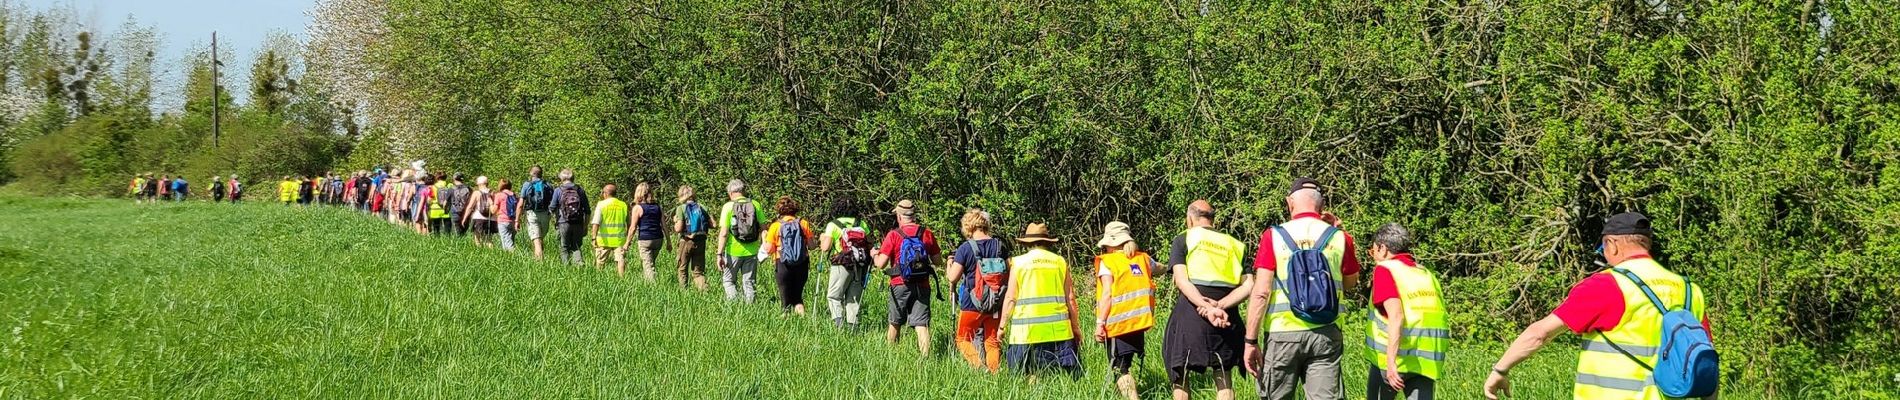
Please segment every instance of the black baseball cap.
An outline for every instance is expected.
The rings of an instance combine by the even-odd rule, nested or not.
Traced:
[[[1293,180],[1287,193],[1289,195],[1300,190],[1307,189],[1312,189],[1320,191],[1323,193],[1324,191],[1320,184],[1317,180],[1307,177],[1300,177]]]
[[[1627,212],[1611,216],[1605,223],[1602,232],[1603,236],[1618,235],[1634,235],[1653,236],[1653,231],[1650,219],[1641,213]]]

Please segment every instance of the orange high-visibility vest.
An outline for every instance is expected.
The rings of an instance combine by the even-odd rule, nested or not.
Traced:
[[[1153,313],[1154,301],[1153,295],[1154,287],[1151,277],[1154,272],[1154,265],[1148,254],[1139,251],[1132,257],[1118,251],[1097,256],[1096,265],[1109,271],[1112,280],[1109,288],[1097,288],[1102,293],[1098,307],[1106,307],[1110,312],[1103,324],[1106,335],[1117,336],[1147,330],[1155,325]]]

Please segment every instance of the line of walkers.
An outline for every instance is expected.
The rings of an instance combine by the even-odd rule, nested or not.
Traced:
[[[146,173],[133,176],[129,183],[127,194],[135,199],[135,203],[155,203],[159,201],[170,201],[181,202],[190,199],[191,187],[187,179],[181,175],[175,177],[169,174],[159,174]],[[230,201],[237,202],[242,201],[243,185],[235,174],[228,180],[215,176],[211,178],[207,195],[214,202]]]
[[[734,178],[725,187],[727,201],[715,213],[697,202],[692,186],[680,186],[667,227],[648,184],[636,185],[630,204],[619,199],[616,185],[602,186],[596,203],[565,169],[550,183],[535,166],[518,194],[506,179],[491,188],[487,177],[476,177],[471,188],[458,173],[444,179],[414,170],[359,172],[338,185],[342,202],[424,233],[473,235],[476,243],[512,250],[515,233],[524,227],[536,259],[544,254],[543,237],[556,235],[560,260],[581,266],[585,241],[599,270],[611,257],[617,274],[625,277],[627,248],[637,250],[646,281],[654,280],[654,263],[671,230],[680,285],[706,290],[705,259],[710,240],[727,300],[754,302],[758,264],[771,261],[784,313],[803,315],[806,282],[814,262],[827,267],[826,295],[834,326],[857,331],[862,300],[874,267],[888,279],[887,340],[894,344],[911,327],[920,353],[930,354],[931,299],[940,278],[951,282],[956,308],[955,348],[971,366],[994,373],[1006,369],[1034,376],[1047,373],[1080,376],[1082,340],[1090,339],[1105,346],[1111,383],[1125,398],[1139,398],[1135,364],[1146,357],[1146,333],[1157,325],[1155,273],[1170,273],[1176,297],[1161,347],[1173,398],[1188,399],[1190,375],[1210,374],[1219,399],[1233,399],[1232,370],[1244,367],[1263,399],[1343,399],[1341,363],[1346,348],[1338,324],[1345,290],[1355,290],[1365,272],[1354,237],[1338,229],[1339,219],[1324,210],[1325,196],[1318,181],[1300,177],[1287,190],[1288,221],[1265,230],[1252,245],[1215,229],[1215,208],[1203,199],[1187,205],[1184,231],[1171,240],[1168,260],[1159,265],[1132,237],[1130,225],[1117,221],[1105,225],[1089,268],[1096,290],[1092,334],[1084,336],[1070,264],[1050,247],[1059,242],[1048,226],[1032,222],[1011,243],[993,236],[990,213],[969,208],[958,222],[964,240],[945,258],[934,232],[921,224],[917,203],[903,199],[891,211],[897,224],[874,245],[869,227],[847,200],[835,202],[821,230],[805,217],[802,206],[787,196],[771,202],[771,216],[748,196],[745,182]],[[1565,329],[1586,338],[1573,386],[1577,399],[1651,399],[1713,396],[1719,368],[1709,338],[1702,290],[1649,257],[1653,233],[1648,217],[1624,212],[1606,220],[1599,252],[1607,268],[1579,283],[1549,317],[1530,326],[1492,368],[1483,389],[1487,398],[1509,395],[1509,370]],[[1441,284],[1411,252],[1415,236],[1399,224],[1385,224],[1372,234],[1368,325],[1363,353],[1370,365],[1366,389],[1368,399],[1433,399],[1449,351],[1450,335]],[[286,179],[285,192],[299,183]]]

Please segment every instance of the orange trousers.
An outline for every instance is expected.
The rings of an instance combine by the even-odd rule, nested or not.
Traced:
[[[972,367],[986,369],[992,373],[998,372],[1001,365],[1001,352],[1002,334],[999,330],[1000,314],[986,314],[974,311],[961,311],[958,318],[955,342],[961,354]],[[983,336],[983,349],[979,350],[974,340],[980,330]]]

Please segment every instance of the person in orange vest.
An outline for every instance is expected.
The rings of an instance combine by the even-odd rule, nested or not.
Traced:
[[[1138,382],[1132,371],[1134,361],[1145,356],[1145,334],[1156,323],[1152,312],[1155,306],[1152,276],[1155,270],[1154,262],[1131,237],[1129,225],[1118,220],[1105,225],[1103,237],[1097,242],[1103,253],[1094,258],[1097,281],[1095,342],[1106,344],[1115,386],[1128,399],[1139,399]]]

